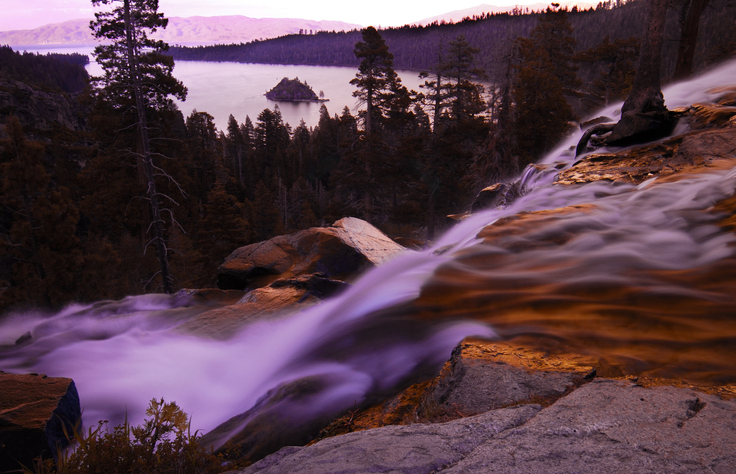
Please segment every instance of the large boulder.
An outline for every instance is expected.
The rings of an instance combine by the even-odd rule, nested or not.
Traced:
[[[507,343],[483,342],[464,342],[457,347],[437,378],[428,388],[422,397],[418,410],[424,418],[469,416],[485,412],[492,409],[532,401],[539,403],[555,399],[595,377],[595,369],[564,358],[558,358],[544,352]]]
[[[290,278],[301,275],[316,273],[321,273],[332,279],[348,279],[367,268],[385,263],[399,253],[406,250],[369,223],[356,218],[347,217],[339,220],[330,227],[319,227],[307,229],[293,234],[278,236],[266,241],[253,244],[235,250],[218,269],[218,287],[225,289],[242,289],[263,287],[280,278]]]
[[[68,378],[51,378],[44,375],[31,374],[17,375],[0,372],[0,472],[20,469],[21,465],[31,468],[34,460],[40,456],[47,458],[55,457],[58,449],[62,449],[69,444],[68,437],[73,437],[81,417],[80,401],[74,382]]]
[[[447,421],[521,403],[537,403],[548,405],[577,387],[594,379],[596,372],[590,365],[596,361],[569,354],[554,355],[549,351],[536,350],[508,341],[467,340],[457,346],[437,377],[431,380],[413,385],[397,395],[365,410],[351,412],[333,422],[320,433],[321,438],[393,424],[406,424]]]
[[[539,472],[611,472],[648,473],[731,472],[736,464],[736,400],[725,401],[717,397],[685,389],[669,387],[644,388],[630,382],[601,379],[584,385],[546,408],[536,404],[499,409],[444,423],[385,427],[328,438],[308,447],[287,447],[245,469],[243,474],[293,472],[310,473],[381,472],[385,473],[478,472],[518,473]]]

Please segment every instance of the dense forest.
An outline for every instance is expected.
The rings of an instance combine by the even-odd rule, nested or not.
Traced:
[[[620,23],[637,23],[636,2],[603,11],[569,12],[554,8],[532,15],[499,15],[448,25],[376,31],[373,27],[352,33],[289,37],[255,45],[281,45],[285,55],[317,50],[310,43],[345,37],[355,70],[355,96],[365,105],[356,116],[348,109],[331,116],[323,106],[317,127],[285,124],[277,107],[240,121],[232,115],[225,130],[218,130],[210,114],[198,110],[185,117],[167,95],[185,96],[187,90],[170,75],[174,60],[152,48],[145,62],[148,106],[140,115],[129,93],[121,93],[114,76],[93,79],[89,85],[79,58],[46,57],[15,53],[3,47],[0,74],[0,310],[31,306],[57,307],[72,301],[89,301],[162,290],[159,260],[151,245],[151,222],[164,222],[163,235],[174,289],[214,286],[217,266],[236,247],[312,226],[327,225],[344,216],[363,217],[393,237],[429,241],[453,223],[445,216],[466,211],[480,188],[513,178],[568,133],[581,112],[625,97],[632,83],[638,51],[637,27],[632,27],[630,36],[609,34],[592,20],[585,27],[596,32],[596,41],[581,44],[575,25],[585,25],[584,19],[621,17]],[[83,110],[84,125],[75,129],[29,120],[22,83],[45,89],[56,104],[73,103],[69,110]],[[507,51],[492,62],[473,28],[509,21],[497,51]],[[420,91],[407,91],[396,71],[396,66],[424,68],[426,82]],[[411,37],[422,50],[422,65],[409,65],[399,58],[412,56],[391,40]],[[706,42],[720,40],[724,55],[733,55],[735,48],[725,33],[713,39],[708,31]],[[152,181],[157,187],[162,218],[153,218],[150,203]],[[117,68],[115,52],[111,47],[97,57]],[[137,131],[142,119],[146,124],[145,148]],[[484,88],[486,74],[494,75],[494,88]],[[175,50],[177,55],[218,49]],[[340,49],[323,43],[323,55]],[[71,78],[84,77],[84,90]],[[482,71],[487,64],[496,64],[494,71]],[[146,170],[145,156],[152,160],[151,170]]]
[[[56,54],[38,55],[31,53],[17,53],[9,46],[0,46],[0,77],[5,76],[38,87],[54,91],[61,91],[69,93],[79,93],[88,85],[88,75],[83,66],[89,63],[89,58],[85,55],[76,53],[70,54]]]

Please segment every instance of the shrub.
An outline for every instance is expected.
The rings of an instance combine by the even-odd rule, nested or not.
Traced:
[[[87,435],[75,434],[73,442],[76,446],[68,452],[60,453],[56,462],[51,460],[39,461],[34,471],[26,469],[26,473],[47,474],[184,474],[218,473],[244,467],[241,463],[228,460],[224,454],[216,454],[200,445],[198,432],[191,433],[188,417],[174,402],[152,399],[146,413],[147,417],[141,426],[131,427],[127,420],[123,424],[110,429],[107,421],[100,421],[95,429],[89,428]]]

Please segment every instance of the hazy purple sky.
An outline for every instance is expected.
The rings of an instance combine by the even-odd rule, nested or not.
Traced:
[[[401,25],[455,10],[459,10],[483,4],[491,4],[499,6],[508,5],[537,3],[541,0],[456,0],[449,2],[445,0],[425,0],[414,2],[399,0],[372,0],[368,3],[363,2],[339,0],[320,1],[290,0],[210,0],[159,0],[159,10],[167,16],[188,16],[243,15],[256,18],[299,18],[315,20],[337,20],[361,25],[388,26]],[[92,18],[94,10],[89,0],[0,0],[0,31],[35,28],[49,23],[55,23],[78,18]],[[370,9],[362,9],[361,5],[370,4]]]

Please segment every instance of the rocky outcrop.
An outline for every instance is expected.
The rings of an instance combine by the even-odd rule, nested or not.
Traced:
[[[493,409],[529,401],[540,402],[552,400],[595,377],[595,371],[592,367],[577,365],[568,360],[557,358],[541,352],[505,343],[481,342],[465,342],[456,348],[434,383],[426,390],[418,407],[418,412],[424,414],[423,418],[470,416]]]
[[[57,449],[62,449],[69,444],[67,436],[71,437],[81,417],[80,401],[74,382],[67,378],[51,378],[38,374],[17,375],[0,372],[0,472],[19,469],[23,465],[31,469],[34,459],[40,456],[50,458],[57,455]]]
[[[668,472],[729,472],[736,463],[736,402],[686,389],[667,387],[645,388],[629,382],[600,379],[583,386],[546,408],[536,404],[499,409],[444,423],[386,427],[329,438],[307,447],[287,447],[245,469],[243,474],[289,472],[313,473],[378,472],[426,473],[439,472],[497,472],[502,473],[553,472]]]
[[[615,182],[638,183],[656,177],[662,177],[712,165],[717,161],[736,158],[736,152],[732,144],[736,141],[736,107],[717,104],[696,104],[688,108],[678,111],[691,131],[656,143],[616,153],[594,153],[587,155],[568,169],[560,173],[556,181],[557,184],[576,184],[602,180]],[[727,93],[721,102],[729,103]]]
[[[277,279],[290,278],[304,274],[321,273],[331,279],[349,279],[367,268],[384,263],[399,253],[406,250],[373,226],[362,220],[348,217],[339,220],[330,227],[322,227],[312,228],[292,234],[274,237],[270,240],[249,245],[235,250],[218,269],[218,287],[225,289],[235,289],[256,288],[268,285]]]
[[[3,116],[14,115],[18,117],[21,123],[28,132],[51,130],[54,127],[60,126],[70,130],[79,131],[85,129],[84,120],[75,101],[71,100],[67,94],[56,92],[47,92],[20,82],[6,79],[1,79],[0,84],[0,137],[4,132],[2,125],[4,121]]]
[[[522,403],[536,403],[548,405],[575,388],[593,379],[596,373],[587,360],[568,356],[556,356],[547,351],[534,350],[508,341],[491,341],[473,340],[464,342],[456,347],[450,359],[434,379],[411,386],[399,394],[381,403],[363,410],[351,412],[332,423],[320,433],[321,438],[389,425],[448,421]]]
[[[522,194],[521,186],[519,181],[512,183],[498,183],[487,187],[479,192],[471,206],[471,212],[477,212],[484,209],[508,205]]]

